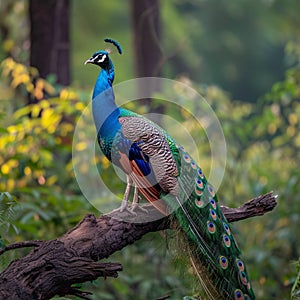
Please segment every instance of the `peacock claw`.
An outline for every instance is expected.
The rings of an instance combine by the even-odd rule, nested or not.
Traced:
[[[127,174],[126,178],[127,180],[127,184],[126,188],[122,202],[121,206],[113,211],[113,212],[117,212],[122,213],[126,211],[127,212],[131,214],[136,215],[136,213],[132,212],[130,208],[128,208],[128,201],[131,189],[132,184],[132,180]]]
[[[148,210],[139,205],[139,200],[140,202],[141,198],[138,193],[138,188],[136,187],[135,186],[134,193],[131,209],[132,211],[136,211],[137,209],[143,212],[148,212]]]
[[[149,213],[148,209],[145,208],[137,203],[135,204],[134,202],[131,207],[131,210],[135,212],[138,210],[145,213]]]
[[[139,200],[140,202],[141,198],[138,193],[138,189],[135,185],[134,189],[134,193],[132,203],[130,207],[129,206],[129,197],[131,189],[133,183],[130,177],[127,174],[127,184],[126,188],[122,202],[121,206],[113,211],[113,212],[117,212],[122,213],[126,211],[127,212],[132,215],[137,216],[137,210],[148,213],[148,210],[144,208],[139,205]]]
[[[122,211],[120,211],[121,213],[126,212],[133,216],[137,216],[137,213],[134,211],[133,210],[131,207],[127,207]]]
[[[112,213],[128,213],[134,216],[138,215],[137,214],[137,213],[133,211],[131,207],[128,207],[128,204],[124,205],[122,201],[122,203],[121,206],[113,210]]]

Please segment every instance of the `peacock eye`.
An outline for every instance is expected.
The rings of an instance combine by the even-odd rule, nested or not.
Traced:
[[[106,55],[104,54],[99,54],[97,58],[97,63],[101,63],[104,62],[105,58],[106,60]]]

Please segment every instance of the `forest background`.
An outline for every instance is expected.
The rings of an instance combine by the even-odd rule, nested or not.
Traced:
[[[85,68],[83,63],[96,50],[104,48],[103,38],[112,37],[121,43],[124,51],[122,56],[112,54],[116,69],[116,83],[142,76],[161,76],[183,82],[193,87],[208,101],[220,120],[227,143],[227,163],[224,177],[218,193],[221,204],[235,207],[255,196],[272,190],[279,195],[277,208],[267,215],[239,222],[233,227],[248,266],[255,290],[259,299],[289,299],[297,274],[297,263],[299,255],[300,195],[300,133],[299,129],[300,107],[300,2],[295,0],[211,1],[176,0],[164,1],[108,1],[50,0],[44,1],[2,0],[0,4],[0,58],[1,62],[0,99],[0,246],[18,241],[55,238],[72,227],[87,213],[100,214],[83,196],[76,182],[72,165],[72,139],[76,121],[90,100],[92,88],[98,72],[96,68]],[[169,293],[174,300],[195,293],[190,271],[177,257],[176,243],[168,244],[161,234],[148,234],[142,240],[114,255],[109,259],[121,262],[125,268],[118,279],[99,280],[82,286],[94,292],[94,299],[154,299]],[[159,111],[180,121],[190,132],[197,142],[201,165],[207,174],[210,167],[209,157],[210,151],[207,141],[184,110],[175,110],[164,102],[156,101],[144,101],[139,105],[135,102],[130,108],[141,113]],[[125,187],[106,160],[99,154],[98,161],[104,179],[120,198]],[[179,104],[192,110],[197,105],[186,91],[177,89]],[[24,255],[26,251],[17,250],[0,256],[0,266],[3,270],[11,260]],[[106,194],[98,196],[105,206]],[[81,144],[77,150],[84,151],[86,146]],[[49,65],[48,54],[55,62]],[[39,24],[31,30],[30,24]]]

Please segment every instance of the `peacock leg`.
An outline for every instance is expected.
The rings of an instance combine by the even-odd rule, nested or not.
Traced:
[[[134,194],[132,204],[131,210],[134,211],[136,211],[138,209],[145,212],[148,212],[148,210],[140,206],[139,205],[139,200],[142,198],[139,196],[138,189],[135,185],[134,192]]]
[[[128,206],[128,202],[130,194],[131,188],[133,183],[131,178],[127,175],[126,176],[127,184],[123,198],[120,208],[118,210],[121,212],[125,211],[126,209],[127,211]]]
[[[121,213],[125,211],[130,212],[128,213],[136,214],[132,212],[131,209],[128,209],[128,204],[131,188],[133,183],[130,177],[127,175],[126,177],[127,183],[123,198],[121,205],[118,208],[113,210],[112,212],[117,212]]]
[[[130,194],[133,183],[132,179],[127,175],[126,177],[127,181],[127,185],[125,190],[122,202],[120,207],[114,210],[114,212],[122,212],[126,211],[134,215],[136,215],[136,210],[139,209],[143,211],[148,211],[138,205],[139,203],[140,198],[141,198],[138,193],[138,189],[135,185],[134,190],[134,194],[133,198],[132,205],[130,208],[128,207],[129,199]]]
[[[139,198],[140,198],[138,194],[138,189],[135,185],[134,190],[134,194],[132,204],[132,210],[134,211],[137,207],[139,202]]]

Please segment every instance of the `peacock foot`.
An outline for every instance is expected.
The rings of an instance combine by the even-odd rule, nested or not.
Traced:
[[[140,202],[141,198],[138,193],[138,189],[135,185],[134,189],[134,193],[132,203],[129,207],[129,197],[131,189],[131,188],[133,185],[133,183],[130,177],[127,174],[127,184],[126,188],[122,202],[121,206],[113,211],[114,212],[122,213],[126,212],[135,216],[137,216],[137,211],[148,212],[148,210],[144,208],[139,205],[139,200]]]
[[[148,209],[145,208],[137,203],[133,202],[130,208],[131,211],[133,212],[137,212],[139,211],[145,213],[149,213]],[[139,198],[141,198],[140,196]]]
[[[112,213],[128,213],[134,216],[137,216],[137,214],[132,208],[132,206],[129,206],[128,203],[129,202],[127,198],[124,197],[123,199],[120,207],[113,210]]]

